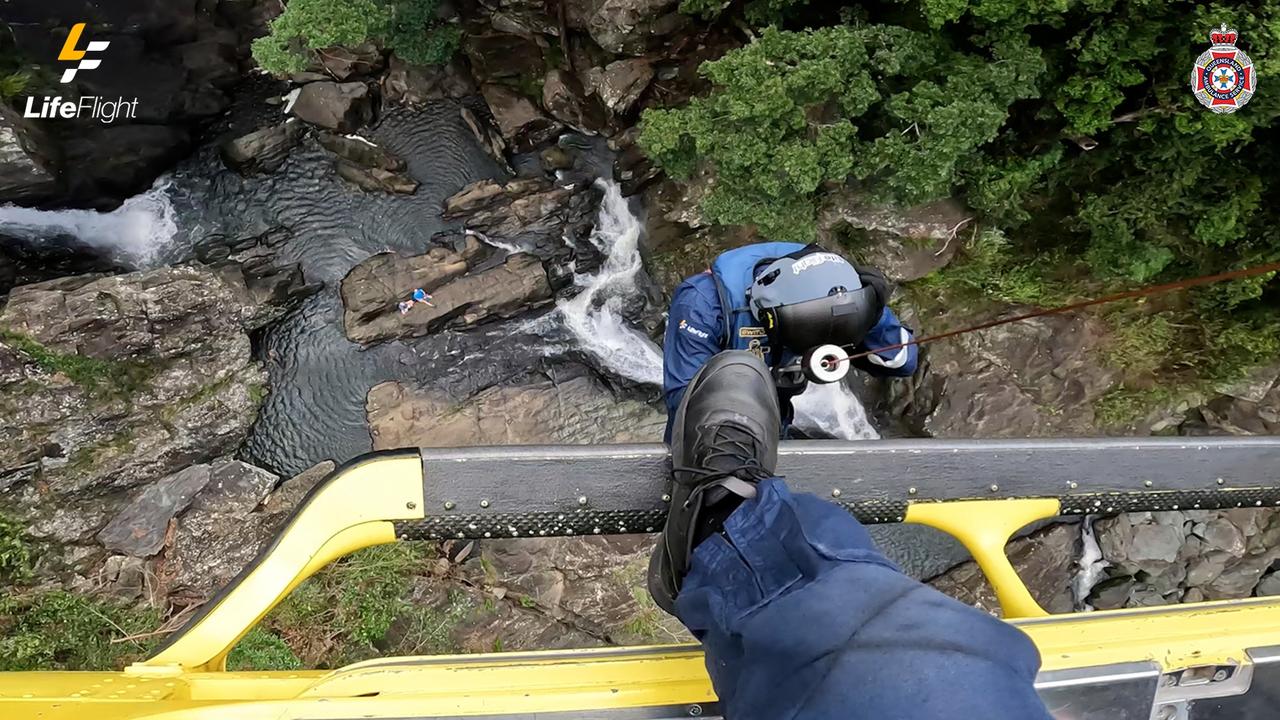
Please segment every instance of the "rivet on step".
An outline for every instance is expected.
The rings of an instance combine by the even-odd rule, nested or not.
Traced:
[[[410,510],[416,509],[416,503],[412,501],[410,501],[406,503],[406,508]]]
[[[1219,485],[1223,485],[1225,484],[1225,480],[1223,478],[1219,477],[1218,479],[1217,477],[1216,483]]]
[[[452,501],[446,501],[443,506],[446,511],[449,511],[454,509],[457,505]]]
[[[838,498],[842,495],[842,491],[838,488],[832,490],[831,495]]]
[[[1213,680],[1215,682],[1221,682],[1227,679],[1228,675],[1228,671],[1224,669],[1221,669],[1214,673]]]
[[[668,494],[664,494],[662,497],[662,501],[665,502],[670,502],[671,498],[672,497]]]
[[[998,492],[999,488],[1000,487],[996,484],[992,484],[990,487],[990,491],[993,492]]]
[[[480,502],[480,506],[483,508],[487,508],[490,506],[490,502],[486,499],[482,499]]]
[[[908,489],[908,494],[911,495],[916,495],[918,491],[916,487],[911,487],[909,488]]]
[[[1074,481],[1070,481],[1069,480],[1068,485],[1070,489],[1074,489],[1078,488],[1078,483]]]
[[[585,506],[588,502],[588,498],[585,496],[581,496],[576,500],[580,506]]]

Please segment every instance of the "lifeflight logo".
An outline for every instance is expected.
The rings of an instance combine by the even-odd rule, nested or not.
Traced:
[[[87,24],[82,22],[73,25],[58,56],[58,60],[62,62],[77,62],[77,66],[64,69],[60,82],[64,84],[70,82],[79,70],[90,70],[98,68],[101,64],[101,60],[96,58],[86,58],[87,54],[105,51],[110,45],[110,41],[89,41],[85,49],[81,50],[77,48],[82,35]]]
[[[95,96],[81,96],[74,100],[64,99],[60,96],[37,98],[29,95],[26,100],[23,116],[27,118],[38,119],[73,119],[85,117],[98,120],[105,124],[110,123],[119,118],[133,119],[137,117],[138,99],[126,100],[123,96],[114,99]],[[75,62],[75,66],[64,69],[60,82],[64,84],[71,82],[79,71],[97,69],[103,61],[96,57],[88,57],[90,53],[101,53],[109,47],[110,41],[88,41],[84,48],[80,49],[80,41],[88,24],[81,22],[72,26],[57,58],[61,62]]]

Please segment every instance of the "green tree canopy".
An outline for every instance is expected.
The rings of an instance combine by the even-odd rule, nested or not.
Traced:
[[[270,34],[253,41],[252,54],[262,68],[278,76],[305,70],[313,51],[332,46],[354,46],[370,40],[378,42],[408,61],[423,64],[439,64],[447,61],[457,49],[459,33],[456,27],[443,24],[435,17],[438,0],[289,0],[283,13],[272,21]]]

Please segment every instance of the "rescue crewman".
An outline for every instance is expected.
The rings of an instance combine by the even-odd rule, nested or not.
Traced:
[[[675,290],[669,311],[664,346],[664,396],[669,415],[665,439],[670,442],[676,408],[693,376],[713,355],[727,349],[746,350],[762,358],[773,371],[785,427],[794,417],[790,399],[804,391],[808,383],[798,370],[788,371],[808,349],[829,344],[851,348],[853,352],[876,351],[851,363],[872,375],[906,377],[916,372],[917,348],[913,345],[878,351],[912,341],[913,336],[887,305],[892,286],[879,271],[868,267],[856,268],[843,257],[815,245],[781,242],[765,242],[733,249],[719,255],[708,270],[686,279]]]

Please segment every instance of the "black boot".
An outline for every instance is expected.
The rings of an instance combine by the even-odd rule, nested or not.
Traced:
[[[648,587],[658,606],[674,614],[674,602],[689,567],[694,545],[715,532],[744,498],[754,497],[757,483],[775,474],[780,426],[780,413],[777,392],[769,370],[756,355],[743,351],[726,351],[718,354],[699,370],[686,389],[673,424],[671,452],[673,472],[669,512],[663,533],[650,561]]]

